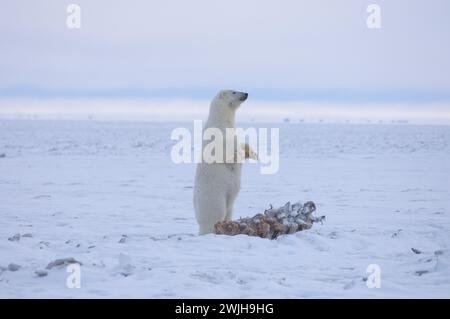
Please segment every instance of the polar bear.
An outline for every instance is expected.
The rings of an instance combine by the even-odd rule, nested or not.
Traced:
[[[220,163],[210,163],[203,161],[199,163],[196,170],[194,190],[194,207],[200,235],[214,232],[214,226],[218,221],[231,220],[232,216],[234,202],[239,192],[241,183],[241,170],[242,162],[237,160],[231,163],[225,159]],[[226,130],[235,129],[235,113],[237,109],[248,97],[248,93],[241,92],[230,90],[222,90],[216,96],[211,103],[209,112],[209,116],[205,124],[204,129],[213,128],[219,129],[222,133],[224,138],[226,138]],[[239,146],[245,153],[245,157],[256,159],[256,155],[247,144]],[[236,136],[234,137],[235,149],[238,149]]]

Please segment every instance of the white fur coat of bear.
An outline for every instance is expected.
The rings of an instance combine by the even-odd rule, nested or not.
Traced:
[[[194,189],[194,205],[197,221],[199,225],[199,234],[205,234],[214,232],[214,226],[218,221],[232,220],[233,206],[241,186],[241,170],[242,162],[237,161],[230,163],[225,159],[220,163],[215,162],[211,163],[203,161],[197,165]],[[209,128],[216,128],[222,131],[223,137],[226,138],[226,129],[235,129],[235,113],[237,109],[248,97],[247,93],[230,90],[221,90],[211,103],[208,119],[204,127],[204,131]],[[245,147],[245,157],[254,157],[254,154],[246,144]],[[203,142],[203,149],[206,147]]]

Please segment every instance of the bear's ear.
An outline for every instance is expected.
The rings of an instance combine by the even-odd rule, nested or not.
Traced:
[[[220,91],[219,96],[220,98],[224,98],[225,94],[225,92],[224,91]]]

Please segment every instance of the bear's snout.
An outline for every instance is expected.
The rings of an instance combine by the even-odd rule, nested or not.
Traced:
[[[240,101],[245,101],[248,97],[248,93],[242,93],[242,96],[240,97]]]

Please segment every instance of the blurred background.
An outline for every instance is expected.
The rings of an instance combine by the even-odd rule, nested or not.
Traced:
[[[450,124],[450,2],[445,0],[382,1],[350,0],[283,1],[253,0],[208,1],[204,0],[180,1],[117,1],[3,0],[0,11],[0,118],[27,118],[104,119],[170,121],[201,119],[207,116],[209,102],[219,89],[228,88],[249,92],[250,98],[240,111],[240,120],[253,121]],[[381,8],[381,29],[367,28],[368,7],[373,2]],[[69,15],[67,8],[73,2],[81,7],[81,28],[68,28],[66,22]]]

